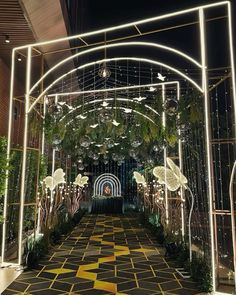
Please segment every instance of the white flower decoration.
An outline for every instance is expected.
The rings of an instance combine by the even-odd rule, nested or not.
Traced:
[[[136,172],[133,172],[133,174],[137,184],[141,184],[145,186],[146,185],[146,181],[143,175],[142,175],[138,172],[134,171]]]
[[[186,178],[182,173],[177,165],[169,158],[167,158],[167,163],[170,168],[171,169],[164,167],[160,166],[156,167],[153,169],[153,173],[156,178],[158,178],[158,182],[161,184],[165,184],[170,191],[176,191],[179,187],[183,186],[185,189],[188,182]]]
[[[64,174],[63,169],[60,168],[58,169],[54,172],[52,176],[48,176],[43,180],[45,183],[46,187],[50,189],[52,191],[57,185],[61,183],[65,183],[65,172]]]
[[[83,176],[83,178],[81,174],[78,174],[75,180],[74,184],[80,186],[80,187],[84,187],[84,185],[88,183],[88,179],[89,179],[87,176]]]

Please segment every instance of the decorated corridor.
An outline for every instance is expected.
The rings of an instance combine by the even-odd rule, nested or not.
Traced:
[[[22,273],[2,294],[37,294],[41,295],[62,294],[83,294],[87,295],[118,294],[122,295],[129,294],[141,295],[162,294],[171,295],[175,294],[188,295],[199,294],[194,283],[189,280],[184,280],[176,273],[173,262],[164,258],[164,249],[159,247],[157,243],[150,233],[140,225],[138,220],[135,215],[126,215],[122,216],[114,215],[87,215],[68,237],[58,246],[43,260],[42,260],[38,269]]]

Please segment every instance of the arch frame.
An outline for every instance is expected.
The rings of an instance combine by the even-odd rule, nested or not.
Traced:
[[[10,159],[13,104],[14,94],[15,58],[18,51],[26,49],[26,54],[27,64],[26,68],[25,113],[24,140],[23,150],[22,181],[20,196],[20,212],[19,241],[22,241],[22,236],[23,216],[24,210],[23,208],[25,196],[25,185],[24,181],[27,145],[28,121],[28,113],[30,101],[31,65],[32,52],[35,47],[57,43],[76,38],[83,38],[107,32],[112,32],[126,28],[135,28],[140,25],[152,22],[176,17],[177,16],[189,14],[193,12],[198,13],[198,17],[200,33],[199,39],[201,56],[201,71],[204,99],[205,136],[206,138],[206,158],[208,178],[208,190],[207,192],[209,204],[209,217],[211,240],[210,239],[211,249],[211,266],[212,274],[213,292],[217,292],[216,260],[215,253],[216,233],[215,235],[216,225],[214,222],[214,217],[213,196],[214,188],[212,167],[211,142],[211,137],[209,117],[210,117],[209,102],[209,95],[207,71],[206,33],[205,26],[206,24],[205,13],[209,8],[226,7],[226,12],[228,19],[228,26],[227,31],[229,38],[228,45],[230,61],[232,89],[232,102],[234,109],[233,114],[234,122],[236,122],[236,87],[235,76],[234,53],[233,39],[232,18],[232,10],[230,1],[224,1],[200,6],[165,14],[159,16],[138,21],[105,29],[69,37],[61,38],[54,40],[37,43],[19,47],[13,49],[12,57],[10,97],[8,133],[7,159]],[[3,216],[4,216],[2,244],[2,262],[5,262],[5,249],[6,227],[6,223],[8,199],[8,176],[6,180]],[[22,244],[18,248],[18,265],[22,264],[21,250]],[[231,212],[231,222],[234,221],[234,212]],[[234,133],[236,133],[236,123],[234,129]],[[236,246],[234,242],[233,244],[234,250]],[[7,177],[9,173],[7,170]],[[234,262],[236,259],[234,256]]]

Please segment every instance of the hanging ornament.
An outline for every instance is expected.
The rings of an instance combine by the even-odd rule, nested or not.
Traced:
[[[48,110],[48,112],[52,115],[54,119],[56,119],[60,118],[63,114],[63,109],[61,105],[57,104],[54,104],[50,106]]]
[[[155,144],[154,146],[153,144],[152,150],[157,153],[160,152],[161,149],[159,145]]]
[[[103,108],[100,112],[99,114],[99,118],[101,123],[107,123],[112,121],[113,117],[113,115],[111,111],[107,109]]]
[[[80,140],[80,144],[81,146],[86,148],[90,146],[91,142],[91,141],[90,137],[86,135],[87,136],[82,137]]]
[[[154,160],[151,158],[147,158],[146,163],[150,165],[154,165]]]
[[[139,136],[137,137],[132,141],[131,145],[134,149],[135,148],[139,147],[142,143],[143,141],[141,137]]]
[[[110,149],[114,147],[114,141],[112,139],[108,139],[105,143],[106,143],[107,148]]]
[[[93,165],[97,166],[99,163],[98,159],[97,161],[96,159],[93,163]]]
[[[112,157],[113,161],[117,161],[118,159],[118,155],[114,153],[113,152]]]
[[[92,158],[94,160],[98,160],[99,159],[99,155],[95,153],[93,153]]]
[[[62,141],[61,137],[57,134],[55,134],[53,135],[52,144],[55,146],[59,145]]]
[[[170,116],[176,115],[176,114],[178,110],[178,101],[175,99],[167,99],[164,104],[164,107],[163,105],[166,114]]]
[[[84,162],[83,161],[83,159],[82,158],[78,158],[77,162],[80,163]]]
[[[130,157],[135,158],[137,156],[137,152],[135,150],[131,149],[129,152]]]
[[[84,171],[84,164],[83,163],[79,163],[78,166],[78,170],[82,171],[83,169]]]
[[[84,153],[83,149],[79,148],[77,148],[76,153],[76,154],[80,156],[84,154]]]
[[[106,165],[110,162],[106,159],[104,159],[103,163]]]
[[[104,64],[100,67],[100,68],[98,72],[98,76],[105,79],[109,78],[111,74],[111,72],[108,67]]]

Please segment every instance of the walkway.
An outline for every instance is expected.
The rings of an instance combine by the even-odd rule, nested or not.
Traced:
[[[37,294],[41,295],[66,294],[96,295],[109,294],[116,294],[120,295],[131,294],[139,295],[164,294],[168,295],[173,294],[188,295],[199,294],[193,282],[181,279],[169,262],[159,253],[164,251],[157,246],[156,241],[149,232],[142,228],[135,217],[131,215],[120,216],[98,215],[88,215],[83,218],[79,226],[63,241],[61,245],[54,249],[55,252],[50,254],[42,262],[39,269],[21,274],[2,294]]]

